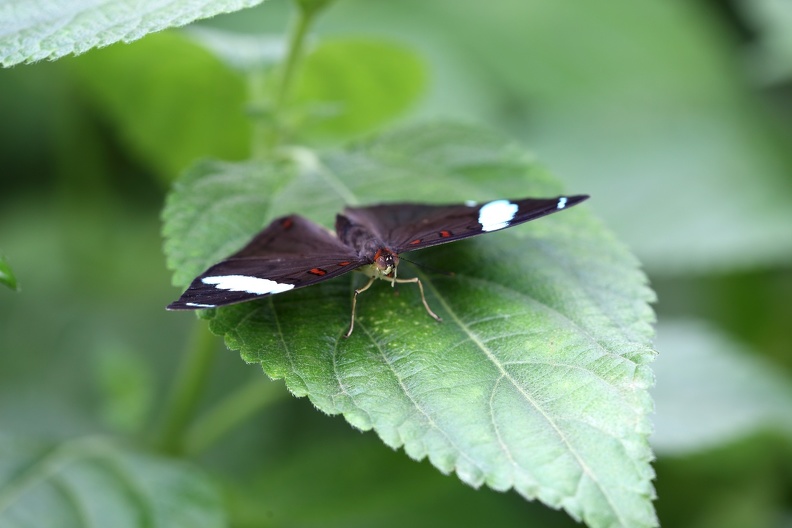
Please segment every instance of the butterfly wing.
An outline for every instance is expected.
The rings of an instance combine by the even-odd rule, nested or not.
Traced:
[[[359,257],[356,251],[340,242],[337,238],[323,228],[299,216],[293,215],[277,219],[257,235],[242,249],[228,258],[211,267],[195,279],[179,299],[168,306],[168,310],[189,310],[209,308],[242,302],[318,283],[354,270],[367,262]]]
[[[450,242],[513,226],[563,210],[587,199],[587,194],[543,199],[529,198],[514,200],[496,200],[482,204],[470,203],[455,205],[430,205],[403,203],[399,204],[387,204],[356,208],[346,208],[344,214],[351,222],[364,225],[374,232],[396,253],[414,250]]]

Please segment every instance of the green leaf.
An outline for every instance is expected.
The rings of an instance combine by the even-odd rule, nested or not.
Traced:
[[[242,159],[248,155],[250,146],[250,124],[245,114],[246,90],[242,76],[230,70],[215,56],[175,31],[155,35],[129,46],[117,46],[97,51],[68,62],[85,92],[92,97],[87,101],[96,106],[114,125],[123,141],[166,181],[170,181],[196,159],[210,156],[226,159]]]
[[[188,464],[129,451],[100,438],[87,438],[56,444],[42,444],[25,439],[2,436],[0,442],[0,523],[4,526],[57,526],[62,528],[94,526],[132,527],[136,526],[212,528],[226,526],[220,498],[205,477]]]
[[[445,321],[438,324],[424,313],[416,288],[376,285],[359,299],[356,329],[350,340],[341,339],[349,323],[352,288],[363,283],[355,274],[283,295],[207,312],[212,330],[247,361],[260,363],[269,377],[283,378],[294,395],[307,396],[322,412],[343,415],[355,427],[374,430],[389,447],[402,447],[414,459],[428,458],[442,473],[454,472],[470,486],[487,485],[498,490],[515,489],[528,499],[536,498],[594,526],[655,526],[648,445],[651,373],[652,295],[634,257],[581,206],[525,226],[415,254],[412,259],[456,273],[453,277],[402,266],[399,276],[418,275],[425,284],[428,302]],[[206,266],[227,255],[276,215],[297,211],[329,226],[345,202],[355,204],[400,200],[444,202],[527,196],[553,196],[562,192],[558,183],[534,164],[522,149],[499,137],[471,127],[438,124],[403,130],[348,150],[318,154],[304,150],[294,152],[292,169],[271,165],[206,163],[189,172],[171,195],[164,213],[167,255],[177,284],[185,285]]]
[[[18,290],[18,286],[16,278],[10,266],[4,258],[0,257],[0,283],[14,290]]]
[[[44,59],[55,59],[72,53],[79,54],[96,47],[101,47],[121,41],[130,42],[149,34],[171,27],[182,26],[196,20],[234,11],[259,4],[263,0],[199,0],[187,2],[161,2],[157,0],[116,0],[112,2],[98,3],[92,0],[46,0],[35,2],[24,0],[7,0],[0,5],[0,18],[3,22],[3,28],[0,34],[0,64],[7,67],[22,62],[31,62]]]
[[[792,380],[766,361],[717,329],[698,321],[671,321],[659,325],[657,345],[660,354],[656,365],[657,385],[652,391],[656,401],[656,429],[652,437],[652,443],[661,453],[677,456],[712,448],[764,430],[776,430],[792,436]]]
[[[377,126],[398,116],[414,104],[425,89],[426,73],[422,60],[410,49],[392,42],[371,39],[348,38],[324,41],[305,57],[295,89],[294,102],[314,117],[303,128],[303,133],[309,137],[334,138],[353,135],[374,130]]]

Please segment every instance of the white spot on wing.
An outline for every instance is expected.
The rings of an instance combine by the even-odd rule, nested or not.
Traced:
[[[473,200],[467,200],[463,203],[468,207],[475,207],[477,204],[477,202]]]
[[[482,231],[492,231],[502,229],[508,226],[510,222],[514,217],[518,210],[518,206],[506,200],[497,200],[488,203],[481,207],[478,220],[482,227]]]
[[[217,306],[212,304],[208,304],[196,303],[188,302],[184,305],[199,308],[213,308]]]
[[[214,285],[219,289],[234,291],[243,291],[253,294],[273,294],[287,291],[295,287],[293,284],[282,284],[272,280],[241,275],[230,275],[226,276],[217,276],[203,277],[202,283]]]
[[[557,208],[558,210],[563,209],[566,207],[567,201],[567,197],[560,197],[558,201]]]

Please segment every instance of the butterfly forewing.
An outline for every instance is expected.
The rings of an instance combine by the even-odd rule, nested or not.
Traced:
[[[410,204],[387,204],[356,208],[346,208],[344,213],[351,221],[368,226],[396,253],[414,250],[454,241],[520,224],[570,207],[587,199],[586,195],[544,199],[498,200],[489,202],[439,206]]]
[[[297,215],[286,216],[275,220],[237,253],[213,266],[196,278],[180,298],[167,307],[172,310],[186,310],[216,307],[250,300],[307,286],[341,275],[365,265],[373,265],[383,249],[396,254],[454,241],[520,224],[568,208],[588,198],[584,195],[543,199],[497,200],[481,204],[431,205],[409,203],[387,204],[347,209],[336,219],[340,237]],[[378,277],[398,282],[394,273],[380,270]]]
[[[301,217],[293,215],[275,220],[242,249],[227,259],[211,267],[193,281],[191,285],[178,300],[167,307],[171,310],[209,308],[242,302],[314,284],[344,274],[365,264],[354,250],[341,243],[337,238],[323,228]]]

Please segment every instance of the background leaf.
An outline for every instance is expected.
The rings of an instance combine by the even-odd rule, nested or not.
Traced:
[[[339,339],[347,328],[354,275],[286,295],[209,312],[211,328],[247,361],[261,363],[269,376],[284,379],[294,394],[307,397],[323,412],[339,414],[361,429],[373,428],[390,447],[403,447],[412,458],[427,458],[443,472],[455,471],[464,482],[505,490],[513,487],[527,498],[536,498],[594,526],[649,526],[656,523],[652,507],[650,453],[647,446],[651,349],[653,314],[646,303],[653,298],[633,257],[581,207],[523,228],[419,253],[415,258],[434,267],[454,270],[453,278],[414,270],[426,284],[428,301],[446,321],[438,325],[423,312],[415,288],[399,288],[397,296],[383,283],[360,299],[356,331],[350,340]],[[303,150],[294,153],[296,172],[259,165],[240,165],[229,179],[230,165],[206,164],[190,172],[171,197],[165,212],[168,261],[177,265],[177,283],[187,284],[193,273],[230,251],[224,235],[209,239],[189,226],[208,231],[216,221],[221,234],[233,229],[240,245],[244,240],[242,229],[229,228],[226,213],[249,217],[245,224],[262,226],[275,215],[298,211],[328,225],[344,204],[404,199],[449,202],[500,197],[560,195],[559,186],[511,142],[471,127],[444,124],[403,130],[350,150],[319,155]],[[237,177],[251,183],[241,195],[235,190]],[[196,204],[199,195],[213,204],[206,208]],[[274,191],[267,177],[279,182]]]
[[[152,36],[128,46],[115,46],[64,62],[74,75],[86,102],[119,132],[121,141],[165,181],[169,181],[197,159],[211,156],[223,159],[243,159],[249,155],[251,124],[245,113],[247,95],[244,79],[204,48],[177,32],[167,32]]]
[[[789,30],[792,25],[792,4],[781,0],[739,0],[736,5],[744,15],[753,30],[758,34],[756,40],[749,49],[750,66],[758,81],[766,83],[782,83],[789,80],[792,75],[792,35]]]
[[[95,355],[94,366],[95,371],[94,375],[101,396],[99,400],[101,417],[106,424],[117,431],[125,433],[136,433],[141,429],[152,408],[154,397],[151,367],[131,347],[120,341],[112,341],[108,339],[98,345]]]
[[[57,444],[40,444],[24,438],[0,437],[0,523],[4,526],[57,526],[62,528],[92,526],[134,527],[138,526],[211,528],[226,526],[218,495],[202,474],[188,464],[128,451],[99,438],[88,438]]]
[[[397,43],[369,38],[327,39],[305,56],[295,88],[294,102],[308,112],[308,121],[303,129],[306,137],[317,139],[334,139],[372,131],[377,126],[405,112],[425,92],[426,74],[422,60],[411,49]]]
[[[775,430],[792,435],[792,381],[770,364],[710,325],[697,321],[669,321],[659,325],[657,347],[660,352],[655,368],[658,384],[652,391],[656,401],[656,429],[652,437],[652,444],[661,453],[679,456],[685,453],[704,450],[722,443],[731,442],[763,430]]]
[[[494,75],[516,102],[505,117],[511,129],[535,149],[543,161],[564,176],[570,185],[583,185],[602,200],[591,205],[626,240],[650,272],[666,274],[696,271],[744,269],[792,260],[792,213],[792,187],[787,176],[792,169],[789,147],[777,141],[777,125],[765,117],[766,110],[737,79],[738,67],[722,34],[699,6],[684,2],[645,3],[626,0],[594,0],[571,12],[562,3],[497,0],[501,8],[478,3],[462,11],[447,1],[437,4],[444,15],[457,17],[455,41],[463,41],[466,52],[478,60],[487,75]],[[574,38],[558,39],[559,34],[574,33]],[[670,204],[645,207],[650,198],[656,204]]]
[[[11,268],[4,258],[0,257],[0,283],[14,290],[18,289],[16,278]]]
[[[195,20],[233,11],[259,4],[263,0],[200,0],[188,2],[170,1],[165,3],[155,0],[117,0],[107,3],[97,3],[91,0],[47,0],[36,2],[25,0],[8,0],[0,4],[0,19],[3,23],[0,33],[0,64],[7,67],[22,62],[30,62],[45,59],[55,59],[71,53],[79,54],[96,47],[106,46],[119,41],[131,42],[151,33],[171,27],[182,26]]]
[[[261,528],[261,519],[268,519],[267,525],[276,528],[299,526],[321,526],[325,528],[402,528],[406,526],[430,526],[441,528],[457,528],[461,526],[496,526],[500,528],[522,528],[527,525],[545,528],[582,528],[563,512],[550,509],[538,502],[526,503],[520,495],[499,493],[486,488],[475,490],[441,474],[428,463],[411,463],[399,452],[384,448],[372,433],[362,434],[341,421],[319,413],[306,401],[292,398],[283,402],[284,421],[276,421],[278,428],[294,418],[299,428],[288,427],[289,439],[266,443],[266,462],[242,482],[228,482],[229,516],[235,528]],[[270,420],[263,428],[270,429],[275,425]],[[341,474],[345,485],[338,485]],[[262,443],[258,443],[249,447],[258,448]],[[274,431],[270,438],[279,436]]]

